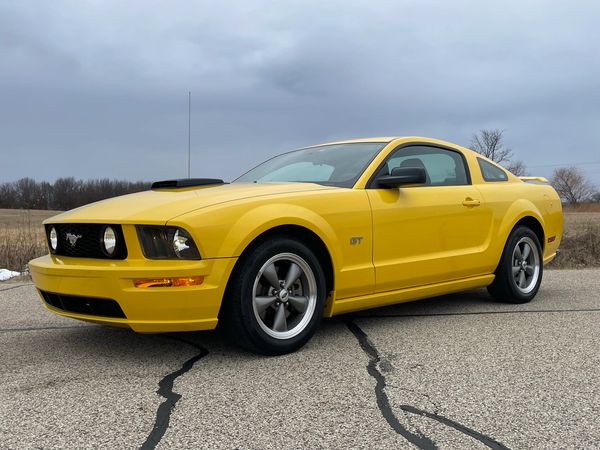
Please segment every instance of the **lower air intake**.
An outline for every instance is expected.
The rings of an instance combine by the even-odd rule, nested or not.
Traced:
[[[54,308],[67,312],[95,316],[118,318],[127,318],[118,303],[114,300],[110,299],[87,297],[58,294],[44,291],[40,291],[43,298],[46,303]]]

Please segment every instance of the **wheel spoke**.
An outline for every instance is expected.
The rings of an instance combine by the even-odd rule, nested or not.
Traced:
[[[289,296],[289,301],[298,313],[303,313],[308,305],[308,301],[309,301],[308,297],[298,296]]]
[[[256,297],[255,298],[255,302],[256,308],[259,314],[261,314],[270,306],[275,302],[276,298],[277,297],[271,296],[273,297],[267,296],[258,296]]]
[[[283,332],[288,330],[287,326],[286,313],[285,307],[283,303],[279,305],[279,306],[276,312],[272,329],[279,332]]]
[[[523,260],[527,260],[531,250],[531,248],[528,243],[524,243],[522,257]]]
[[[517,260],[521,260],[522,259],[522,255],[521,250],[519,245],[518,243],[515,249],[514,256]]]
[[[274,289],[279,290],[281,287],[279,281],[278,275],[275,267],[274,264],[270,264],[264,271],[262,275],[269,283]]]
[[[526,282],[526,276],[524,271],[522,271],[519,276],[518,283],[519,287],[521,288],[525,288]]]
[[[521,267],[519,266],[512,266],[512,273],[515,278],[519,273],[521,269]]]
[[[302,274],[302,269],[296,264],[292,262],[290,265],[288,272],[286,276],[285,282],[283,287],[288,290]]]
[[[527,275],[532,276],[534,274],[535,268],[535,267],[531,265],[527,265],[529,266],[526,266],[525,271]]]

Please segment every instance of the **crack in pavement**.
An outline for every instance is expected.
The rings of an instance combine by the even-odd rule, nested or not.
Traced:
[[[488,447],[497,450],[508,450],[508,447],[497,441],[489,437],[457,422],[435,413],[431,413],[417,408],[410,405],[401,405],[400,407],[403,411],[429,418],[437,421],[477,440]]]
[[[388,386],[403,391],[419,396],[423,398],[433,406],[434,413],[438,414],[438,413],[442,408],[433,400],[429,394],[411,389],[398,386],[390,383],[386,383],[386,387]]]
[[[361,328],[352,321],[347,321],[346,325],[358,340],[360,346],[369,358],[367,369],[368,372],[376,381],[375,391],[377,404],[384,418],[396,433],[400,434],[411,443],[422,449],[436,449],[437,447],[433,441],[425,436],[420,434],[413,434],[400,423],[393,411],[386,393],[385,394],[386,380],[383,374],[378,370],[377,366],[381,359],[377,351]]]
[[[421,449],[427,450],[438,449],[438,447],[433,440],[421,434],[414,434],[407,429],[400,423],[393,410],[385,390],[387,383],[385,375],[377,368],[382,359],[379,353],[366,334],[358,325],[348,318],[345,322],[347,327],[351,331],[358,341],[360,346],[367,355],[369,359],[367,367],[367,371],[376,381],[375,391],[377,404],[383,416],[394,431],[401,435],[410,442]],[[401,405],[400,408],[403,412],[417,415],[431,419],[456,430],[479,441],[484,445],[495,450],[510,450],[506,446],[490,437],[476,431],[457,422],[435,413],[431,413],[417,408],[410,405]]]
[[[174,382],[177,378],[191,370],[195,363],[209,354],[208,350],[201,346],[195,343],[182,338],[169,335],[164,336],[191,346],[201,351],[196,355],[184,362],[182,366],[177,370],[168,374],[159,381],[159,387],[156,393],[166,399],[159,405],[156,414],[155,422],[152,430],[144,442],[140,447],[141,450],[155,449],[168,429],[171,415],[176,404],[183,396],[173,391]]]
[[[29,283],[27,284],[23,284],[15,286],[5,288],[1,289],[0,288],[0,292],[6,291],[22,287],[28,286],[32,286],[33,284],[34,283]]]

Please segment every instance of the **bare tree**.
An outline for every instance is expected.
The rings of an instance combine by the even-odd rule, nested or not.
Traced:
[[[596,191],[594,187],[585,176],[581,170],[574,166],[555,169],[550,181],[552,185],[556,190],[560,197],[570,204],[577,204],[587,200],[591,199]]]
[[[4,183],[0,185],[0,208],[8,208],[13,209],[18,208],[17,203],[17,191],[15,187],[15,182],[11,183]]]
[[[506,169],[510,171],[512,173],[517,176],[527,176],[528,174],[527,168],[525,164],[522,160],[516,160],[510,162],[506,165]]]
[[[483,129],[472,136],[470,148],[495,162],[500,164],[504,162],[508,162],[512,156],[512,150],[504,146],[503,139],[504,130],[496,129],[487,130]]]

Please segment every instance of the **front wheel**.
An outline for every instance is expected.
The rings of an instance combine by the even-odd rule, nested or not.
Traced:
[[[489,293],[497,300],[512,303],[525,303],[531,301],[535,296],[540,286],[543,272],[542,248],[536,234],[530,229],[524,226],[519,226],[513,230],[508,239],[495,275],[494,281],[488,288]]]
[[[254,352],[271,355],[282,354],[295,351],[307,342],[314,333],[323,314],[326,291],[324,274],[318,260],[312,251],[303,244],[290,238],[281,237],[264,242],[240,259],[232,276],[225,301],[223,318],[228,335],[239,345]]]

